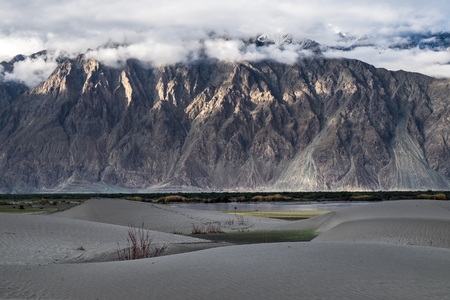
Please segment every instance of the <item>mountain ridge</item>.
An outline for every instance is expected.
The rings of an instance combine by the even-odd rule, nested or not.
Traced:
[[[93,191],[222,190],[263,190],[284,191],[307,190],[357,190],[450,189],[450,165],[448,158],[448,109],[449,81],[401,71],[394,72],[376,68],[357,60],[314,57],[300,58],[294,66],[270,61],[230,63],[213,60],[202,60],[190,64],[149,68],[134,59],[128,60],[123,68],[112,68],[81,55],[75,59],[65,59],[46,81],[20,95],[6,96],[5,82],[0,83],[0,191],[7,193]]]

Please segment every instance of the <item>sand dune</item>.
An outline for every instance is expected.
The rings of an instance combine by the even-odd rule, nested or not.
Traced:
[[[290,228],[302,227],[313,228],[317,228],[319,232],[323,232],[343,222],[355,220],[376,219],[399,218],[406,218],[437,219],[450,220],[450,201],[428,200],[399,200],[397,201],[388,201],[373,203],[365,205],[349,207],[344,209],[328,213],[311,219],[291,222],[283,227]]]
[[[316,228],[320,235],[312,242],[321,241],[368,242],[426,246],[450,248],[450,201],[418,200],[404,200],[397,201],[382,202],[347,208],[306,220],[292,222],[279,228]]]
[[[124,247],[127,243],[128,227],[84,221],[56,218],[45,215],[28,215],[0,214],[0,264],[34,264],[67,263],[93,261],[102,261],[117,260],[117,242]],[[210,243],[209,241],[155,231],[151,231],[152,243],[157,247],[168,243],[174,248],[185,245]],[[85,250],[80,250],[81,246]]]
[[[395,219],[379,219],[359,220],[344,222],[319,235],[314,241],[350,241],[399,244],[429,246],[435,247],[450,248],[450,221],[446,220],[421,219],[405,218],[397,218]]]
[[[285,243],[230,246],[133,261],[112,261],[117,241],[125,242],[128,222],[144,223],[147,228],[151,228],[155,243],[171,243],[176,251],[177,247],[203,248],[216,246],[204,240],[169,233],[175,230],[188,231],[193,224],[206,224],[210,222],[224,222],[231,216],[218,213],[173,208],[166,206],[115,200],[98,199],[54,215],[14,215],[0,214],[0,299],[450,299],[450,250],[448,246],[450,202],[420,200],[385,202],[349,208],[307,220],[291,222],[252,218],[248,229],[318,228],[321,233],[312,243]],[[76,249],[81,246],[85,247],[84,251]]]
[[[84,220],[126,226],[131,223],[139,225],[143,223],[145,228],[162,232],[190,234],[192,231],[192,225],[205,226],[210,223],[220,224],[223,231],[230,231],[238,229],[253,230],[259,230],[273,228],[290,222],[287,221],[246,216],[245,219],[245,224],[239,225],[236,221],[234,214],[227,214],[209,211],[203,211],[179,208],[163,205],[141,202],[135,202],[117,199],[93,199],[87,201],[81,205],[68,210],[52,215],[57,217]],[[233,224],[227,226],[227,221],[233,221]]]
[[[450,250],[426,247],[349,243],[280,243],[225,247],[175,255],[134,261],[82,264],[64,264],[40,266],[22,266],[0,265],[0,272],[3,276],[0,297],[4,298],[41,299],[422,299],[448,299],[450,292]]]

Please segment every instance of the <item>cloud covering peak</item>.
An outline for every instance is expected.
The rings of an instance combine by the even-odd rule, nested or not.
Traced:
[[[92,49],[90,55],[110,64],[131,57],[137,58],[153,65],[168,64],[193,60],[203,51],[210,57],[235,61],[269,58],[288,63],[293,62],[301,54],[298,46],[288,46],[281,49],[277,45],[258,49],[251,45],[244,45],[243,41],[263,33],[274,39],[290,34],[294,40],[311,39],[323,45],[331,46],[333,50],[329,55],[359,58],[380,67],[417,71],[437,76],[446,76],[450,59],[450,52],[442,51],[434,60],[430,50],[410,47],[406,50],[388,49],[390,45],[404,43],[412,35],[430,35],[450,30],[450,3],[446,1],[430,0],[425,6],[423,1],[371,1],[327,0],[305,1],[284,0],[276,1],[262,0],[244,1],[230,0],[224,1],[176,0],[156,1],[130,0],[126,1],[110,0],[89,1],[85,0],[42,0],[38,1],[16,0],[3,2],[0,14],[0,61],[8,59],[19,53],[27,55],[44,49],[69,53],[77,53]],[[108,40],[123,46],[112,48],[101,48]],[[350,48],[358,42],[367,44],[363,50]]]

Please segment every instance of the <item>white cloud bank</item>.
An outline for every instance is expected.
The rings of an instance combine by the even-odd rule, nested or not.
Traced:
[[[29,87],[33,87],[46,80],[56,68],[57,64],[55,60],[50,60],[46,61],[42,58],[33,59],[27,58],[25,60],[14,63],[14,71],[11,73],[4,73],[4,80],[8,81],[9,80],[23,82]]]
[[[450,32],[450,2],[439,0],[419,1],[415,0],[381,1],[319,0],[314,1],[294,0],[207,1],[201,0],[129,0],[125,1],[113,0],[42,0],[38,1],[17,0],[4,2],[0,11],[0,61],[9,59],[17,54],[28,55],[44,49],[72,53],[85,52],[88,48],[95,49],[88,54],[112,66],[131,57],[156,65],[193,61],[202,53],[214,58],[232,61],[270,59],[291,63],[305,53],[293,45],[285,46],[282,52],[278,46],[259,47],[244,45],[241,40],[262,33],[275,37],[290,33],[294,39],[310,38],[324,45],[346,45],[350,43],[335,38],[338,32],[357,37],[368,35],[377,48],[372,47],[358,48],[350,52],[336,51],[327,55],[357,58],[380,67],[421,72],[429,75],[450,77],[448,70],[449,54],[444,51],[437,53],[419,49],[407,50],[386,50],[379,55],[379,51],[411,34]],[[44,78],[55,62],[49,59],[46,64],[39,60],[16,63],[14,74],[6,76],[25,81],[30,85]],[[113,49],[98,49],[108,41],[124,45]],[[228,40],[216,39],[221,36],[227,36]]]
[[[342,57],[356,59],[363,61],[378,67],[385,68],[389,70],[401,70],[421,73],[440,78],[446,78],[450,77],[450,51],[442,51],[438,52],[429,50],[424,50],[416,48],[404,50],[384,49],[379,49],[372,47],[361,47],[349,52],[345,51],[332,51],[325,53],[325,57],[334,58]]]
[[[269,59],[292,65],[298,59],[300,55],[312,55],[309,51],[302,50],[299,45],[285,45],[281,48],[277,45],[270,45],[263,47],[256,47],[255,43],[247,46],[241,40],[231,40],[215,39],[213,40],[206,40],[205,45],[206,53],[210,58],[214,58],[219,60],[235,62],[242,61],[258,61],[266,59]]]

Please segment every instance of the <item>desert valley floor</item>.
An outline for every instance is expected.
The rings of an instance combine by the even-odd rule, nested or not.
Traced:
[[[92,199],[68,210],[48,215],[0,214],[0,299],[450,299],[450,201],[420,200],[387,201],[347,208],[302,221],[289,221],[252,217],[248,217],[245,224],[230,223],[230,214],[177,208],[165,205],[109,199]],[[318,236],[310,242],[268,243],[245,245],[232,245],[189,236],[193,226],[205,226],[209,224],[221,224],[223,231],[249,230],[317,229]],[[139,260],[117,261],[118,243],[125,246],[129,223],[142,224],[150,231],[154,246],[168,245],[166,255]]]

